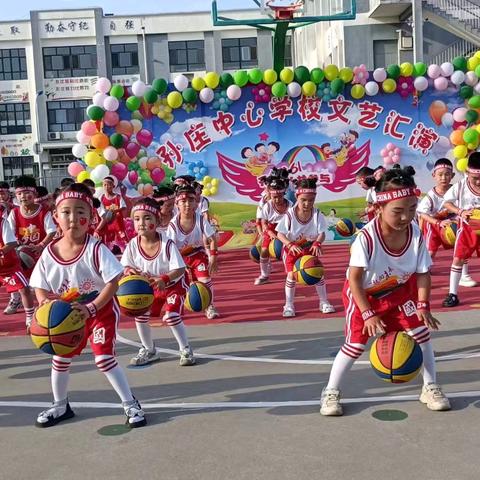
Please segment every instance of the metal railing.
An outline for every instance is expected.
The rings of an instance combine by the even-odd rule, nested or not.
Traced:
[[[480,5],[468,0],[424,0],[423,3],[431,6],[440,10],[449,16],[458,20],[470,26],[475,29],[480,29]]]
[[[468,56],[479,49],[476,44],[470,42],[462,39],[456,41],[449,45],[443,50],[427,57],[426,62],[430,64],[435,64],[440,65],[445,62],[451,62],[452,59],[458,56]]]

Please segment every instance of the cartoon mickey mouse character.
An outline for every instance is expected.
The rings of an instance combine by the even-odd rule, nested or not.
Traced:
[[[266,145],[263,143],[259,143],[255,145],[254,150],[250,147],[244,147],[241,151],[242,158],[246,159],[245,166],[248,171],[253,175],[257,177],[263,175],[266,170],[272,165],[274,154],[280,150],[280,144],[276,142],[271,142]]]

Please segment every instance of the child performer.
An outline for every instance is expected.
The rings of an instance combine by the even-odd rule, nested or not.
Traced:
[[[98,228],[102,220],[99,211],[100,207],[101,209],[101,204],[98,198],[95,197],[96,190],[94,182],[90,179],[84,179],[81,183],[87,186],[91,193],[93,197],[92,202],[93,200],[93,205],[92,218],[90,224],[89,233],[98,239],[101,239],[101,235],[98,232]]]
[[[202,195],[203,185],[198,182],[192,182],[196,193],[196,198],[198,206],[198,210],[203,217],[204,217],[205,221],[210,221],[209,210],[210,206],[210,202],[206,196]]]
[[[259,215],[262,226],[262,239],[260,257],[260,276],[255,280],[254,285],[261,285],[269,282],[269,267],[270,261],[269,246],[271,241],[277,237],[276,227],[288,210],[293,205],[284,197],[288,184],[288,180],[286,181],[282,178],[278,176],[270,176],[265,179],[270,199],[263,206]]]
[[[7,218],[10,211],[14,206],[10,195],[10,191],[9,186],[7,182],[0,182],[0,217]]]
[[[42,206],[44,210],[52,212],[54,207],[53,195],[49,193],[47,189],[43,186],[36,186],[36,193],[35,204]]]
[[[357,173],[355,178],[357,183],[362,189],[366,191],[366,199],[367,205],[364,211],[358,214],[361,219],[365,219],[369,221],[374,217],[375,213],[375,190],[374,188],[375,180],[373,176],[374,170],[368,167],[362,167]]]
[[[283,311],[283,317],[295,317],[294,301],[296,284],[293,273],[293,268],[297,259],[303,255],[311,254],[320,258],[321,252],[321,245],[324,240],[327,227],[325,218],[318,209],[314,207],[316,192],[317,176],[311,176],[307,178],[295,179],[297,203],[290,209],[277,226],[277,238],[284,244],[283,259],[287,275],[285,289],[286,301]],[[325,279],[314,285],[320,302],[319,306],[321,313],[332,313],[336,311],[327,298]]]
[[[359,233],[351,248],[351,257],[343,292],[343,298],[346,314],[346,339],[333,364],[328,384],[322,393],[320,414],[328,416],[338,416],[343,414],[340,398],[340,386],[346,374],[365,349],[369,337],[391,331],[405,331],[420,345],[423,355],[423,388],[419,399],[431,410],[441,411],[450,409],[449,402],[436,382],[435,358],[428,328],[437,330],[439,323],[431,314],[429,306],[431,282],[429,270],[431,265],[431,259],[419,228],[413,220],[416,213],[418,192],[413,176],[415,172],[412,167],[401,168],[397,166],[385,173],[376,186],[378,211],[376,218],[367,224]]]
[[[210,289],[212,293],[212,303],[205,312],[208,319],[213,319],[220,316],[213,304],[213,287],[211,277],[217,270],[218,266],[217,262],[218,254],[215,231],[208,221],[206,222],[197,210],[196,194],[192,185],[186,185],[177,187],[176,194],[176,202],[179,212],[171,221],[167,231],[167,236],[174,241],[180,252],[188,269],[193,281],[197,280],[207,285]],[[210,258],[208,258],[204,245],[204,238],[206,238],[210,251]]]
[[[86,338],[71,355],[53,355],[51,380],[54,399],[52,407],[40,413],[37,418],[36,427],[49,427],[74,416],[67,398],[70,365],[73,357],[81,354],[89,337],[97,368],[104,373],[121,400],[125,412],[127,425],[133,428],[140,427],[146,424],[145,416],[139,403],[133,396],[124,372],[117,362],[114,351],[119,312],[114,296],[118,286],[118,280],[122,273],[123,267],[105,245],[88,234],[88,230],[93,208],[91,191],[84,185],[76,183],[64,189],[56,199],[55,217],[62,231],[62,237],[56,240],[45,249],[34,269],[30,282],[35,291],[39,305],[51,302],[47,295],[54,294],[60,299],[75,299],[71,306],[84,316],[86,323]]]
[[[170,186],[160,186],[153,192],[153,199],[158,203],[159,209],[159,223],[157,231],[161,233],[166,234],[170,222],[175,214],[175,193],[174,189]]]
[[[450,212],[458,216],[459,220],[459,227],[454,249],[454,256],[451,268],[449,293],[442,304],[446,307],[454,307],[459,304],[458,291],[459,282],[462,275],[462,268],[466,261],[476,252],[478,257],[480,250],[480,238],[469,224],[473,210],[480,207],[480,153],[474,152],[469,156],[466,177],[451,187],[444,195],[444,207]]]
[[[256,227],[259,240],[262,239],[263,235],[262,223],[261,218],[261,212],[263,207],[270,199],[268,191],[268,186],[266,183],[266,176],[257,177],[257,181],[260,186],[264,188],[260,199],[257,206],[256,215]]]
[[[128,244],[121,260],[125,274],[143,274],[149,277],[155,293],[155,299],[151,309],[148,313],[135,319],[137,329],[142,345],[137,355],[130,360],[131,365],[144,365],[160,359],[159,354],[155,348],[152,338],[149,320],[151,316],[159,316],[161,309],[165,306],[163,320],[171,329],[178,343],[180,352],[180,366],[186,366],[195,364],[193,352],[189,345],[187,333],[182,319],[184,300],[188,287],[185,281],[185,264],[174,242],[162,233],[158,233],[159,213],[158,203],[154,199],[146,198],[137,201],[131,212],[137,237],[133,238]]]

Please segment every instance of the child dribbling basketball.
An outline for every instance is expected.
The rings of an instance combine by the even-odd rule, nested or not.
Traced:
[[[55,217],[62,232],[62,237],[50,244],[43,252],[33,271],[30,282],[35,292],[40,305],[50,302],[49,295],[54,294],[57,298],[73,300],[72,307],[77,310],[85,317],[86,338],[73,353],[66,355],[53,355],[51,381],[54,399],[52,407],[40,413],[37,418],[36,427],[49,427],[74,416],[68,401],[69,368],[73,357],[81,354],[89,337],[97,368],[104,373],[121,400],[125,412],[127,425],[133,428],[142,426],[146,424],[145,416],[139,403],[133,396],[124,372],[117,362],[114,351],[119,310],[114,297],[123,268],[106,246],[88,234],[93,207],[91,191],[84,185],[75,183],[65,189],[57,196]]]
[[[174,242],[164,234],[158,232],[159,218],[159,209],[158,204],[154,199],[146,198],[138,201],[133,207],[131,214],[137,236],[129,242],[122,256],[121,263],[125,268],[124,273],[128,275],[135,274],[147,276],[154,290],[154,302],[149,312],[134,319],[142,345],[137,355],[130,360],[131,365],[144,365],[155,361],[160,358],[153,342],[149,322],[151,316],[159,316],[163,306],[165,310],[163,320],[171,329],[179,345],[181,366],[193,365],[195,361],[192,350],[189,345],[187,334],[182,318],[185,295],[188,287],[185,281],[185,264]]]
[[[423,386],[420,399],[431,410],[441,411],[450,409],[450,403],[436,382],[435,358],[428,328],[437,330],[439,323],[431,314],[429,305],[431,284],[430,273],[431,259],[418,226],[413,221],[416,213],[418,192],[413,176],[415,172],[411,167],[401,168],[397,166],[386,172],[376,185],[377,216],[360,231],[351,248],[351,257],[343,292],[343,298],[346,314],[346,339],[333,364],[328,383],[322,394],[320,414],[327,416],[338,416],[343,414],[340,398],[340,386],[346,374],[365,349],[369,337],[391,331],[406,331],[419,345],[423,354]]]

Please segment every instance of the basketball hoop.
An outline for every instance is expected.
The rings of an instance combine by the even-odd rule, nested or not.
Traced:
[[[285,21],[292,20],[294,13],[298,11],[302,8],[304,3],[303,0],[298,0],[293,2],[288,5],[274,5],[275,0],[268,0],[266,3],[266,7],[270,8],[274,13],[276,20]]]

